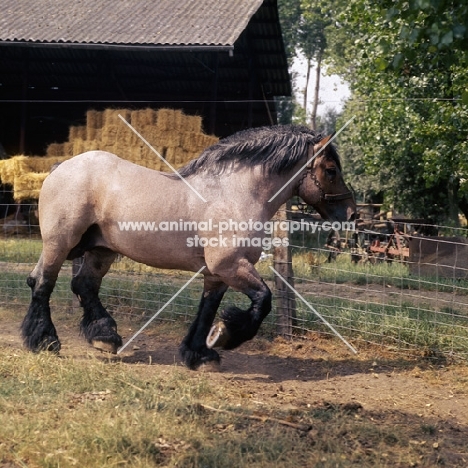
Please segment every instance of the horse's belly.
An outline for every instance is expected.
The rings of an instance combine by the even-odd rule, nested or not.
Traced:
[[[197,271],[204,263],[203,247],[194,245],[187,236],[180,236],[173,233],[165,233],[149,232],[145,233],[137,232],[121,232],[119,236],[111,235],[108,243],[108,247],[117,252],[137,262],[153,267],[167,269],[177,269],[191,271]]]

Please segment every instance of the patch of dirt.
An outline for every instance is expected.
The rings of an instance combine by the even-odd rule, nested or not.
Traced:
[[[371,283],[363,285],[352,284],[351,282],[338,284],[316,281],[295,284],[296,289],[303,294],[309,294],[319,297],[331,297],[344,299],[357,300],[361,303],[367,303],[392,304],[398,303],[411,305],[415,307],[433,310],[456,309],[454,310],[464,311],[468,310],[468,295],[464,294],[457,294],[456,289],[454,292],[430,291],[423,289],[407,289],[399,288],[389,284],[383,284]]]
[[[382,349],[370,347],[360,351],[359,356],[352,356],[340,342],[311,333],[305,339],[290,341],[278,338],[271,342],[258,337],[234,351],[222,351],[221,373],[210,373],[209,378],[212,383],[229,388],[235,400],[250,403],[255,406],[304,407],[320,404],[342,405],[359,404],[367,411],[378,413],[389,412],[412,415],[420,420],[422,424],[444,421],[452,426],[468,429],[468,366],[462,364],[432,363],[422,358],[418,359],[385,353]],[[183,332],[180,327],[169,324],[154,323],[137,337],[122,354],[111,358],[121,360],[129,365],[138,364],[148,364],[141,367],[142,375],[157,373],[175,365],[190,376],[202,371],[190,371],[181,364],[178,353],[178,348]],[[57,319],[55,324],[62,342],[61,355],[76,358],[84,358],[91,354],[108,360],[109,356],[95,350],[80,337],[76,326],[71,324],[69,319],[62,322]],[[0,333],[1,342],[14,350],[22,348],[19,332],[20,320],[3,321]],[[138,328],[118,319],[124,343],[132,337]]]

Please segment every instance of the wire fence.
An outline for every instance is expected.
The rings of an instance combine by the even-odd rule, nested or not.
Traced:
[[[379,344],[392,350],[420,354],[436,358],[451,356],[468,358],[468,229],[433,225],[417,220],[371,220],[357,224],[356,232],[325,230],[322,223],[315,224],[315,233],[303,231],[293,235],[291,242],[295,288],[342,334],[355,342],[358,349],[360,342]],[[316,330],[326,333],[330,332],[300,303],[297,307],[295,329],[298,334]],[[293,220],[299,213],[293,211],[289,214]]]
[[[291,319],[290,336],[300,339],[313,339],[318,334],[335,335],[322,318],[357,349],[373,344],[395,352],[423,355],[433,359],[468,358],[468,229],[426,224],[418,220],[368,220],[359,225],[357,231],[337,231],[295,206],[288,214],[289,222],[304,220],[301,229],[288,233],[290,274],[287,279],[294,291],[289,293],[288,310],[284,310],[284,291],[271,267],[275,267],[275,249],[266,249],[256,267],[274,293],[274,308],[262,327],[262,333],[274,338],[286,313]],[[0,307],[14,310],[22,318],[29,304],[30,292],[25,279],[39,258],[42,245],[37,220],[36,206],[32,204],[12,205],[0,205],[2,211],[0,253]],[[123,315],[147,321],[192,277],[192,273],[154,269],[120,256],[104,279],[101,294],[104,305],[116,316]],[[202,274],[164,310],[158,320],[192,321],[196,314],[203,287]],[[70,289],[72,262],[65,262],[51,300],[52,309],[80,316],[78,306]],[[248,298],[239,293],[227,292],[221,306],[234,303],[246,309],[249,304]],[[314,313],[313,309],[320,313],[321,319]]]

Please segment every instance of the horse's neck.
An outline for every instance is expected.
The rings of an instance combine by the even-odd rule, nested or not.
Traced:
[[[285,175],[271,175],[263,174],[260,167],[255,167],[221,174],[215,177],[213,175],[205,174],[199,176],[195,175],[188,180],[210,204],[218,205],[220,201],[224,203],[228,202],[230,206],[243,207],[251,212],[252,216],[256,216],[260,219],[271,219],[279,208],[283,204],[293,196],[293,184],[290,180],[294,173],[289,173]]]

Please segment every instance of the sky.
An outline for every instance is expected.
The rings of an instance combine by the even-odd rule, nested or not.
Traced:
[[[318,108],[318,114],[323,115],[327,107],[331,107],[337,110],[342,110],[344,100],[350,97],[349,87],[343,82],[339,76],[335,75],[326,75],[326,70],[323,70],[320,85],[320,97],[321,103]],[[302,91],[296,97],[298,101],[302,104],[303,96],[303,90],[305,86],[306,76],[306,60],[302,57],[298,57],[293,64],[293,69],[297,74],[295,88]],[[315,85],[315,67],[311,73],[308,95],[308,110],[311,110],[311,103],[313,96],[313,92]]]

